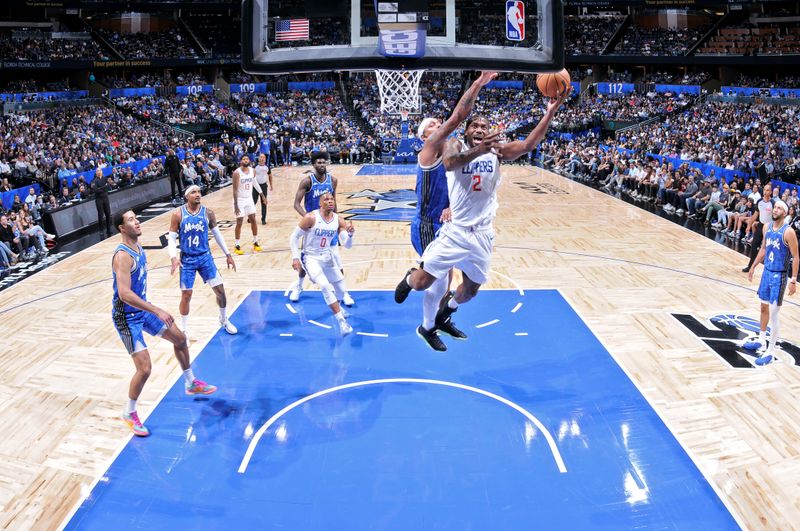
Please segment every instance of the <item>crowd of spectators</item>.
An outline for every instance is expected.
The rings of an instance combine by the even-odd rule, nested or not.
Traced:
[[[57,91],[66,91],[70,90],[69,79],[65,79],[52,81],[45,81],[33,79],[23,80],[10,80],[0,82],[0,92],[7,93],[31,93]]]
[[[30,36],[21,35],[17,32],[12,33],[0,33],[0,58],[9,61],[47,61],[70,60],[105,60],[109,58],[106,52],[87,34],[82,38],[53,38],[50,33],[40,32],[30,32]]]
[[[733,86],[742,87],[769,88],[800,88],[800,76],[796,75],[786,76],[779,76],[774,79],[769,79],[759,76],[751,76],[740,74]]]
[[[98,33],[105,38],[110,45],[126,59],[142,59],[163,57],[164,58],[197,58],[198,54],[178,28],[174,27],[158,32],[120,33],[104,28],[98,28]]]
[[[531,47],[538,41],[538,31],[537,18],[534,14],[526,13],[526,33],[523,40],[519,41],[506,39],[506,21],[504,15],[483,14],[462,20],[455,42],[466,44],[519,47]]]
[[[241,19],[237,17],[232,18],[225,12],[196,13],[189,11],[182,15],[188,25],[207,50],[215,57],[238,57],[241,53]]]
[[[643,27],[635,24],[629,26],[611,53],[619,55],[668,56],[680,56],[685,55],[689,48],[701,38],[710,28],[712,24],[707,24],[696,27],[675,29]]]
[[[564,42],[567,55],[599,55],[604,49],[625,18],[622,14],[609,16],[605,15],[569,15],[564,17],[564,29],[565,33]]]
[[[732,103],[708,100],[691,107],[688,111],[667,117],[663,123],[651,124],[621,138],[602,140],[594,133],[567,140],[552,138],[540,146],[539,160],[546,167],[592,183],[611,191],[618,191],[638,201],[650,202],[668,214],[695,218],[730,238],[751,242],[753,234],[747,220],[755,204],[746,200],[758,197],[761,184],[768,182],[782,171],[800,167],[800,127],[796,107],[754,103]],[[777,192],[797,212],[797,194],[786,189]],[[719,176],[723,169],[737,171],[737,177],[731,182]],[[651,155],[675,158],[680,162],[659,161]],[[689,165],[693,162],[705,163],[712,166]]]
[[[4,116],[0,119],[0,171],[15,187],[31,178],[47,181],[69,179],[77,173],[149,158],[163,154],[167,146],[175,144],[175,140],[168,130],[152,127],[134,117],[107,107],[89,106],[44,110]]]
[[[101,78],[100,82],[106,86],[113,89],[134,87],[138,88],[163,86],[165,84],[163,76],[157,74],[147,73],[138,74],[132,73],[128,78],[108,75]]]

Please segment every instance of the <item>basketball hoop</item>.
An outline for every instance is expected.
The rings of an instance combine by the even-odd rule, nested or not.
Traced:
[[[409,113],[420,113],[421,104],[419,90],[420,81],[424,70],[375,70],[376,73],[381,101],[381,112],[386,114],[401,115],[405,121]]]

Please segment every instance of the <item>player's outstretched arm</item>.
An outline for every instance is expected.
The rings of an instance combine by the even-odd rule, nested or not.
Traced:
[[[465,151],[461,151],[461,145],[459,141],[455,139],[450,139],[444,148],[443,161],[444,166],[447,171],[454,171],[462,168],[468,164],[477,157],[487,153],[498,146],[497,139],[501,133],[494,133],[483,138],[481,143]]]
[[[545,137],[550,124],[559,108],[569,95],[572,87],[569,87],[555,99],[551,100],[544,115],[540,120],[536,127],[532,130],[524,140],[508,142],[499,146],[498,151],[501,160],[508,161],[512,161],[532,151]]]
[[[481,72],[481,74],[464,93],[455,107],[451,115],[426,141],[420,153],[420,156],[433,155],[433,159],[441,151],[447,138],[468,118],[473,108],[479,92],[482,88],[497,76],[497,72]]]

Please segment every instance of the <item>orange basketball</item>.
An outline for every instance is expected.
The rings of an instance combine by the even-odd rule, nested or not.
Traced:
[[[543,95],[550,98],[555,98],[569,88],[571,81],[570,75],[566,69],[562,69],[561,71],[554,73],[546,73],[537,75],[536,83],[538,88]]]

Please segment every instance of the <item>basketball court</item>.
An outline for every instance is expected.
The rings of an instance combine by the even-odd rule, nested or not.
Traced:
[[[462,306],[453,319],[470,337],[461,343],[446,337],[447,352],[433,352],[414,332],[421,319],[421,294],[413,293],[402,307],[393,302],[393,288],[417,258],[409,242],[409,223],[415,208],[415,165],[328,166],[338,180],[337,207],[356,227],[354,248],[342,251],[346,282],[357,303],[349,311],[354,332],[342,338],[319,290],[307,289],[296,304],[288,302],[287,289],[296,278],[287,243],[299,219],[291,204],[306,167],[275,167],[267,225],[258,227],[263,252],[235,257],[239,271],[223,271],[229,312],[240,333],[232,337],[219,329],[212,290],[197,284],[193,298],[190,351],[196,371],[220,390],[202,398],[184,396],[179,368],[168,343],[149,338],[153,372],[137,404],[152,436],[135,439],[119,417],[133,368],[111,322],[111,256],[121,238],[117,235],[75,254],[0,293],[0,311],[9,355],[0,363],[0,421],[4,427],[0,451],[0,527],[12,529],[173,529],[181,527],[285,529],[799,529],[800,515],[800,336],[790,324],[800,319],[799,303],[789,297],[780,315],[785,325],[776,363],[761,368],[741,345],[753,332],[759,308],[754,287],[741,272],[743,256],[678,225],[568,179],[531,166],[505,164],[502,170],[491,277],[475,300]],[[517,18],[529,36],[510,46],[456,40],[455,1],[399,3],[395,11],[377,9],[372,1],[350,2],[342,44],[304,49],[278,46],[270,29],[281,15],[268,0],[244,2],[244,67],[252,72],[390,70],[381,86],[405,124],[419,100],[407,71],[494,68],[508,72],[557,71],[563,62],[560,1],[540,0]],[[148,300],[176,315],[180,296],[177,276],[171,276],[165,240],[170,212],[144,222],[141,240],[148,258]],[[213,209],[228,245],[234,240],[230,188],[204,196],[203,204]],[[220,269],[225,261],[216,245],[211,246]],[[425,45],[407,54],[411,41]]]
[[[213,294],[203,287],[194,294],[192,355],[200,375],[221,388],[213,396],[196,400],[181,394],[178,367],[166,342],[152,340],[153,372],[139,403],[153,436],[134,440],[118,417],[132,368],[110,321],[110,257],[118,236],[97,244],[3,292],[0,307],[16,355],[2,369],[5,382],[0,413],[6,426],[0,474],[12,488],[3,492],[3,527],[85,529],[123,527],[165,528],[201,519],[211,525],[305,528],[483,528],[497,522],[501,528],[562,527],[791,528],[797,523],[797,394],[800,368],[790,352],[800,339],[789,326],[776,364],[756,369],[750,356],[741,367],[728,362],[682,315],[719,334],[731,328],[708,321],[717,314],[757,317],[756,292],[740,272],[741,255],[661,218],[562,177],[527,166],[506,165],[503,171],[492,278],[486,289],[454,316],[470,337],[465,343],[447,339],[447,353],[433,353],[413,332],[420,318],[419,293],[399,307],[390,299],[393,286],[413,261],[402,193],[414,186],[411,175],[370,175],[378,168],[330,167],[340,180],[339,203],[356,225],[356,245],[343,253],[347,282],[356,300],[350,320],[356,333],[340,338],[318,290],[307,290],[293,306],[283,294],[293,278],[287,239],[297,218],[290,206],[302,170],[277,168],[263,252],[236,258],[240,271],[223,273],[238,336],[218,334]],[[167,308],[177,307],[180,291],[159,238],[168,228],[168,213],[143,224],[150,271],[149,298]],[[227,240],[232,238],[229,188],[203,199],[217,213]],[[783,310],[788,323],[798,318],[798,306],[791,298]],[[742,340],[734,333],[727,345],[735,351]],[[52,316],[64,317],[55,334]],[[737,322],[746,336],[748,321]]]

